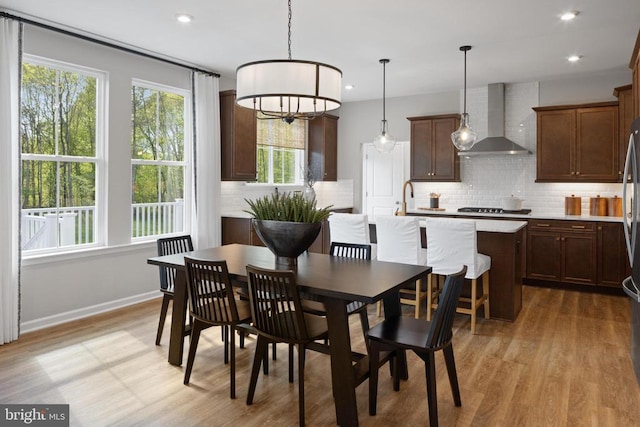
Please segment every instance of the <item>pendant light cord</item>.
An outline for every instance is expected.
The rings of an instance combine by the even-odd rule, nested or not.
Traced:
[[[466,104],[467,96],[466,98],[467,90],[467,51],[465,48],[464,53],[464,102],[463,111],[465,115],[466,113]]]
[[[288,59],[290,60],[292,59],[291,50],[291,29],[292,13],[291,0],[288,0]]]
[[[386,99],[386,61],[381,61],[383,64],[383,122],[386,122],[386,105],[385,107]]]

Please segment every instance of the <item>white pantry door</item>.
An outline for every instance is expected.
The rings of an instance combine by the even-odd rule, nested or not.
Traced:
[[[404,162],[406,142],[398,142],[391,153],[380,153],[371,142],[363,145],[363,210],[371,219],[375,219],[376,215],[391,215],[401,206],[402,192],[402,186],[404,182]]]

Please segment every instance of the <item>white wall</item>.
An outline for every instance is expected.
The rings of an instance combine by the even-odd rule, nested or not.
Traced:
[[[535,183],[536,171],[535,149],[536,145],[536,126],[535,113],[531,108],[540,105],[555,105],[615,100],[613,88],[631,83],[631,70],[620,69],[609,72],[577,78],[549,81],[509,84],[505,84],[505,136],[533,151],[534,155],[523,157],[500,156],[465,158],[461,160],[461,183],[415,183],[415,206],[428,206],[428,196],[430,192],[442,193],[441,207],[453,209],[463,206],[499,207],[501,198],[514,194],[525,199],[524,207],[530,208],[541,214],[560,215],[564,213],[564,197],[573,194],[583,197],[583,213],[588,211],[588,197],[621,195],[621,184],[577,184],[559,183],[549,184]],[[345,104],[340,108],[338,167],[338,176],[342,179],[354,179],[355,211],[361,211],[361,168],[354,167],[361,158],[360,144],[371,140],[379,131],[379,121],[381,117],[381,100]],[[387,99],[386,109],[391,133],[398,140],[408,140],[410,136],[410,126],[406,117],[460,112],[462,95],[456,92]],[[487,86],[468,89],[467,108],[473,128],[484,138],[487,131],[486,109]]]
[[[108,72],[108,104],[107,161],[109,168],[107,183],[107,208],[108,212],[107,239],[108,248],[85,251],[82,258],[75,258],[63,255],[23,259],[21,287],[21,319],[23,331],[67,320],[87,313],[92,310],[97,311],[159,295],[158,268],[146,265],[146,258],[156,255],[155,242],[130,245],[130,214],[131,186],[130,182],[131,94],[132,78],[140,79],[190,90],[190,70],[162,63],[26,25],[24,37],[24,52]]]

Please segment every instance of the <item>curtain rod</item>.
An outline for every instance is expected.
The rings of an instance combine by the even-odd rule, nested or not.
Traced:
[[[105,46],[111,48],[123,51],[132,54],[178,66],[219,78],[220,74],[207,70],[187,65],[179,62],[164,58],[123,46],[112,43],[85,35],[77,33],[22,17],[10,14],[0,10],[0,17],[16,20],[20,22],[39,27],[73,37]]]

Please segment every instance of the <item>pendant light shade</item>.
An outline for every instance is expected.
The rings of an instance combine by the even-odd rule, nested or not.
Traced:
[[[313,61],[291,60],[291,0],[288,0],[288,59],[266,60],[247,63],[238,67],[236,73],[236,101],[238,105],[260,111],[264,117],[269,119],[278,118],[290,123],[295,119],[309,120],[322,115],[326,112],[341,107],[341,84],[342,74],[341,70],[333,66]]]
[[[373,141],[374,145],[379,152],[384,153],[390,153],[394,148],[396,144],[395,138],[389,134],[388,129],[386,118],[385,104],[386,78],[385,72],[386,70],[386,64],[391,61],[388,59],[380,59],[379,61],[383,66],[383,118],[381,122],[381,130],[380,134],[375,137]]]
[[[461,115],[460,126],[456,131],[451,134],[451,140],[458,150],[462,151],[466,151],[472,148],[478,140],[477,133],[471,128],[468,115],[466,111],[466,57],[467,51],[471,50],[471,46],[461,46],[460,50],[464,52],[464,92],[463,101],[464,105],[463,112]]]

